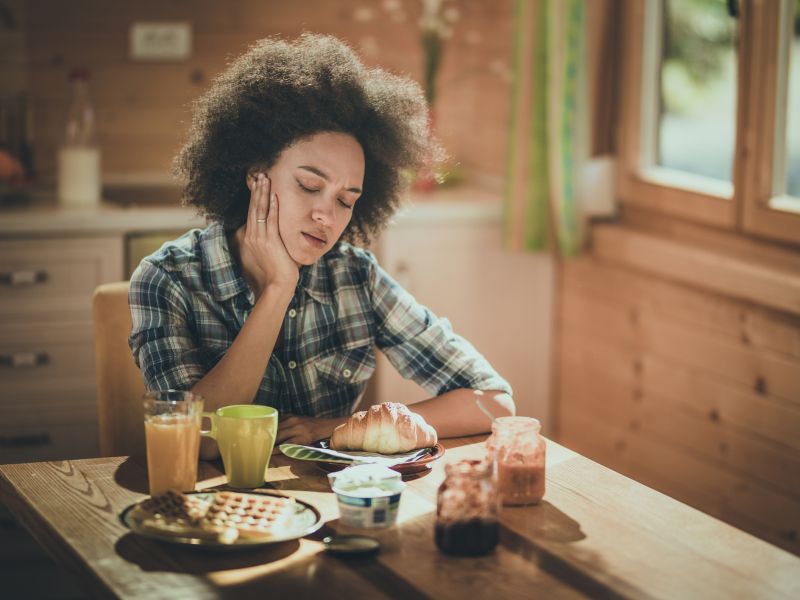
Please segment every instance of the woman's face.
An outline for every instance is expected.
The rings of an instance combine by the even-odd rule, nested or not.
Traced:
[[[324,132],[299,141],[284,150],[273,167],[268,170],[272,191],[278,195],[279,232],[290,256],[299,266],[313,264],[336,244],[351,219],[354,206],[361,193],[363,185],[365,162],[363,151],[356,139],[346,133]]]

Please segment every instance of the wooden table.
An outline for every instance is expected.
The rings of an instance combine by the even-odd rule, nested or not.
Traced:
[[[591,597],[679,598],[800,598],[800,559],[601,466],[553,442],[548,442],[547,495],[540,506],[503,509],[501,544],[493,555],[479,558],[451,558],[437,552],[433,539],[436,490],[443,478],[443,462],[482,454],[481,438],[445,441],[448,451],[429,474],[410,482],[403,495],[397,527],[369,534],[381,539],[382,549],[376,558],[342,559],[325,554],[320,539],[330,532],[347,530],[338,524],[336,503],[325,476],[315,464],[274,456],[267,476],[271,487],[316,505],[327,522],[323,530],[308,538],[245,551],[220,553],[153,542],[130,533],[117,518],[125,507],[145,497],[147,483],[144,459],[120,457],[0,466],[0,498],[57,561],[75,573],[91,594],[101,597],[155,598],[283,597],[430,598],[558,598]],[[218,464],[201,462],[200,489],[225,484]]]

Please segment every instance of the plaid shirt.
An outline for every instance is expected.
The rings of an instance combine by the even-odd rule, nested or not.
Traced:
[[[403,377],[412,379],[433,396],[460,388],[512,390],[468,341],[453,333],[449,322],[432,314],[401,287],[379,266],[371,252],[341,242],[313,265],[301,268],[298,286],[284,317],[282,342],[272,354],[254,401],[294,414],[325,417],[350,415],[376,366],[374,348],[379,348]],[[203,230],[192,230],[143,260],[130,280],[129,302],[133,325],[129,341],[134,359],[142,371],[147,389],[189,389],[215,366],[233,342],[254,306],[255,298],[229,251],[224,229],[215,223]]]

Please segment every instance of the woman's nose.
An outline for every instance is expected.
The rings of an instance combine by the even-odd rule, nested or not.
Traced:
[[[320,223],[326,226],[329,226],[333,224],[335,220],[335,213],[336,199],[327,195],[320,194],[317,199],[312,208],[312,220]]]

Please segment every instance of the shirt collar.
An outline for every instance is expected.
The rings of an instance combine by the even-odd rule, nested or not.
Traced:
[[[297,290],[303,290],[312,298],[320,303],[329,304],[332,302],[332,296],[330,288],[330,280],[328,264],[325,255],[312,265],[301,267]]]
[[[201,233],[201,246],[203,277],[217,301],[225,301],[241,293],[246,293],[249,289],[238,267],[231,256],[224,227],[219,223],[214,222]]]
[[[221,224],[215,222],[208,226],[201,235],[202,258],[204,278],[217,301],[225,301],[241,293],[247,293],[249,288],[238,266],[233,259],[229,249],[225,230]],[[329,305],[332,301],[329,272],[327,262],[324,256],[311,266],[305,266],[300,269],[300,275],[297,286],[297,290],[304,290],[313,300]]]

